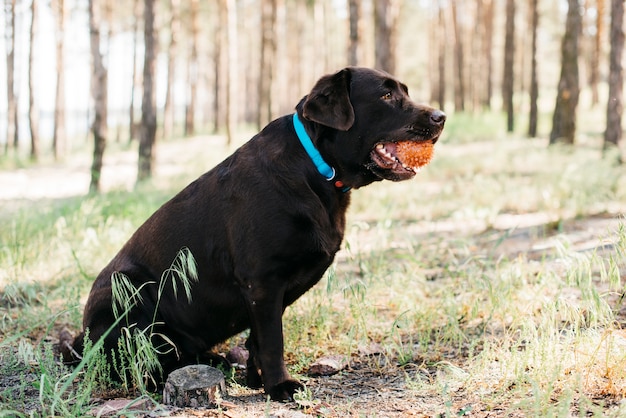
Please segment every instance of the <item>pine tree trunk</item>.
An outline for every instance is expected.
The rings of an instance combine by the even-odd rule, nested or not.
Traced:
[[[439,70],[438,73],[439,77],[437,99],[440,109],[444,110],[445,105],[446,83],[446,26],[445,11],[440,1],[438,17],[439,27],[438,58],[438,66]]]
[[[396,70],[396,61],[397,25],[400,8],[400,0],[376,0],[374,8],[375,67],[391,74],[395,74]]]
[[[94,4],[95,0],[89,0],[88,4],[89,10],[90,47],[92,58],[92,73],[91,86],[92,98],[94,105],[94,119],[92,125],[92,130],[94,138],[94,143],[93,160],[91,170],[90,193],[96,193],[100,191],[100,181],[104,152],[106,147],[107,135],[107,84],[108,74],[100,47],[100,13],[96,12]]]
[[[133,54],[132,79],[129,110],[129,144],[136,137],[137,132],[135,120],[135,92],[138,84],[137,69],[137,65],[138,33],[138,27],[141,16],[140,15],[140,0],[133,0],[133,14],[134,18],[133,29]]]
[[[528,136],[532,138],[537,137],[538,111],[537,103],[538,99],[537,61],[537,33],[539,17],[538,8],[538,0],[530,0],[531,14],[531,70],[530,93],[530,104],[529,121]]]
[[[185,112],[185,127],[184,131],[186,136],[194,135],[195,131],[195,113],[197,93],[198,73],[198,37],[199,33],[198,18],[198,12],[199,0],[191,0],[189,7],[190,7],[191,31],[191,50],[187,68],[188,88],[188,99]]]
[[[483,45],[483,58],[485,65],[485,93],[483,97],[482,104],[485,108],[490,109],[491,107],[491,101],[493,94],[493,56],[492,52],[493,48],[494,7],[494,0],[486,0],[484,6],[484,18],[483,18],[485,37]]]
[[[165,100],[163,114],[163,138],[168,139],[172,137],[174,128],[174,99],[173,91],[175,79],[175,74],[179,31],[180,27],[179,14],[180,0],[169,0],[170,12],[170,22],[169,26],[170,32],[170,41],[168,47],[167,82]]]
[[[5,27],[7,79],[7,134],[5,146],[5,154],[10,147],[17,150],[19,141],[18,99],[15,92],[15,44],[16,22],[15,10],[16,6],[16,0],[5,0]]]
[[[579,44],[579,36],[581,32],[582,22],[582,18],[580,13],[578,0],[568,0],[568,10],[565,33],[563,37],[561,54],[562,58],[560,78],[558,86],[557,97],[553,119],[553,124],[550,136],[550,144],[561,142],[568,144],[574,144],[576,128],[576,111],[580,92],[579,85],[579,71],[578,66]]]
[[[264,126],[271,120],[272,98],[271,90],[273,81],[276,56],[276,41],[275,37],[276,11],[276,0],[261,0],[261,51],[260,68],[259,91],[259,111],[257,123],[258,130]]]
[[[29,99],[28,118],[31,137],[31,147],[30,156],[32,160],[37,160],[39,156],[39,127],[38,110],[35,98],[35,93],[34,82],[35,76],[34,72],[35,68],[35,63],[34,59],[35,51],[35,42],[38,22],[37,21],[38,14],[37,7],[37,0],[31,0],[31,18],[29,42],[28,73]]]
[[[227,69],[228,79],[226,97],[226,137],[228,146],[233,142],[234,133],[237,117],[237,111],[236,100],[238,92],[238,67],[237,63],[238,59],[237,20],[237,8],[235,0],[226,0],[227,32]]]
[[[145,0],[144,5],[144,42],[145,50],[144,57],[143,80],[142,117],[138,164],[138,176],[137,181],[142,182],[152,176],[154,157],[154,147],[156,135],[157,120],[156,116],[155,95],[155,70],[157,41],[156,32],[154,25],[155,21],[155,0]]]
[[[52,144],[54,157],[58,160],[64,157],[67,150],[67,143],[65,122],[65,20],[66,15],[64,0],[57,0],[53,3],[55,6],[55,14],[57,26],[56,31],[56,86],[55,97],[54,120]]]
[[[349,35],[348,58],[348,64],[352,66],[358,66],[360,61],[359,57],[361,38],[361,0],[348,0],[349,14]]]
[[[455,75],[455,93],[454,95],[455,111],[465,111],[465,92],[464,73],[463,40],[458,15],[457,2],[451,2],[452,18],[452,23],[455,37],[454,48]]]
[[[511,133],[514,129],[514,108],[513,104],[514,86],[514,68],[515,46],[515,0],[507,0],[506,5],[506,11],[504,63],[504,71],[502,85],[503,105],[507,115],[507,131]]]
[[[624,45],[624,32],[623,28],[624,10],[624,4],[623,0],[611,0],[611,10],[610,37],[611,41],[609,79],[609,95],[607,107],[607,125],[604,137],[604,145],[605,149],[618,145],[622,136],[622,124],[621,120],[623,111],[623,71],[622,60]]]
[[[602,55],[602,39],[604,35],[604,16],[605,4],[604,0],[596,0],[596,32],[594,36],[594,45],[591,60],[590,79],[589,79],[592,95],[592,105],[598,104],[599,98],[598,86],[600,78],[600,62]],[[612,37],[610,41],[614,41]]]

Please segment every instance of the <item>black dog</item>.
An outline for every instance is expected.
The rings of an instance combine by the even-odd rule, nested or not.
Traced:
[[[115,349],[121,326],[133,325],[140,330],[154,324],[154,334],[163,336],[176,347],[159,358],[165,372],[202,360],[214,345],[246,329],[250,328],[247,384],[253,387],[263,386],[273,400],[288,400],[302,385],[288,375],[283,356],[282,317],[284,310],[317,282],[332,262],[344,236],[345,214],[350,198],[350,191],[383,179],[398,181],[413,178],[418,170],[395,155],[398,141],[436,142],[442,131],[446,117],[442,111],[415,104],[409,97],[407,87],[386,73],[371,69],[351,67],[320,79],[309,94],[300,101],[295,115],[284,116],[272,122],[227,159],[192,183],[154,213],[135,233],[95,281],[85,308],[83,325],[92,340],[98,340],[115,321],[112,305],[112,273],[124,273],[141,292],[142,300],[127,316],[127,321],[105,336],[105,349]],[[158,297],[158,281],[182,248],[188,248],[195,258],[199,278],[192,286],[190,302],[180,289],[177,293],[168,285]],[[80,353],[84,337],[83,333],[74,340],[74,349]],[[72,353],[65,349],[65,361],[72,362]]]

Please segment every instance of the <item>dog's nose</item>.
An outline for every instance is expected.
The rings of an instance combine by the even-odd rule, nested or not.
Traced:
[[[430,118],[433,123],[437,125],[443,125],[446,119],[446,115],[443,111],[439,110],[435,110],[431,113]]]

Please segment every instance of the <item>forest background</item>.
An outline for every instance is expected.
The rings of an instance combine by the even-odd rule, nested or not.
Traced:
[[[107,141],[131,141],[139,138],[138,180],[152,176],[155,139],[212,131],[225,134],[229,143],[237,129],[254,124],[258,129],[274,118],[289,112],[319,76],[347,65],[371,66],[388,71],[407,83],[415,100],[429,102],[449,112],[482,112],[494,109],[506,112],[509,132],[523,121],[529,137],[538,136],[538,114],[553,114],[550,141],[574,143],[579,97],[582,91],[586,106],[606,106],[605,144],[617,144],[621,138],[623,19],[623,2],[600,0],[524,1],[504,0],[410,1],[317,0],[305,1],[273,0],[168,1],[54,0],[49,2],[4,0],[4,24],[6,67],[0,69],[0,78],[7,79],[0,89],[0,97],[7,97],[0,108],[0,141],[6,157],[27,150],[33,161],[50,152],[60,160],[83,142],[93,142],[94,150],[90,191],[97,191]]]
[[[268,402],[261,392],[243,387],[243,370],[234,370],[222,408],[205,416],[269,416],[302,411],[311,416],[622,416],[626,415],[626,305],[626,229],[622,223],[626,199],[626,167],[623,163],[622,114],[623,0],[401,0],[158,0],[4,0],[0,74],[0,139],[0,416],[97,416],[112,397],[125,397],[121,413],[134,417],[158,413],[160,398],[141,389],[143,369],[136,380],[120,388],[98,378],[98,355],[71,373],[59,363],[54,351],[62,330],[79,331],[84,303],[94,278],[136,229],[160,205],[196,177],[220,161],[273,118],[290,112],[320,76],[352,64],[386,69],[407,84],[413,99],[444,109],[449,116],[433,162],[413,182],[375,184],[353,193],[343,248],[323,280],[284,313],[286,358],[290,372],[308,385],[297,401],[287,405]],[[310,374],[311,364],[328,356],[340,356],[346,368],[330,377]],[[243,344],[245,332],[216,348],[223,353]]]

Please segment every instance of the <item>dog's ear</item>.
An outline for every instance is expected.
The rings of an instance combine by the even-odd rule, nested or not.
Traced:
[[[346,131],[352,127],[355,117],[354,110],[350,101],[349,90],[351,75],[350,69],[346,68],[334,74],[322,77],[315,85],[303,104],[303,116],[307,119],[335,129]]]

